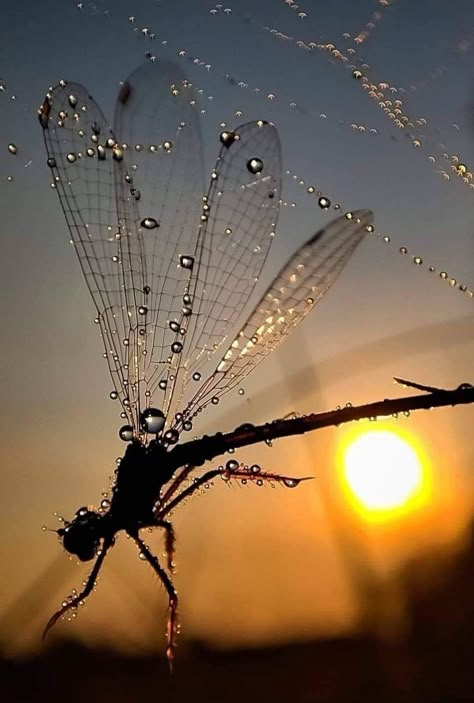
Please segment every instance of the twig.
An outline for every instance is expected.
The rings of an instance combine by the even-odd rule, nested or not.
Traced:
[[[205,435],[198,439],[179,445],[172,450],[170,457],[176,468],[189,464],[200,465],[217,457],[228,451],[262,442],[268,442],[287,436],[297,435],[331,426],[337,426],[358,420],[393,416],[401,413],[474,403],[474,386],[468,383],[464,383],[454,390],[446,390],[402,380],[395,379],[405,385],[429,392],[424,395],[420,395],[384,400],[358,406],[348,406],[335,410],[289,419],[279,419],[257,426],[245,424],[228,433],[220,433],[210,436]]]

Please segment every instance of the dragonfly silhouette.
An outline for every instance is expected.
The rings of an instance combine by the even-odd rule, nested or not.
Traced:
[[[281,199],[281,157],[279,137],[274,125],[265,121],[250,122],[220,134],[221,147],[206,192],[202,180],[203,160],[197,103],[191,84],[174,64],[163,61],[142,65],[122,84],[116,102],[113,130],[93,99],[80,84],[62,82],[48,92],[38,112],[53,179],[79,261],[94,302],[113,388],[109,396],[120,403],[123,424],[118,433],[128,445],[116,471],[110,500],[103,499],[97,511],[83,507],[57,531],[66,550],[84,561],[96,559],[82,592],[69,597],[47,623],[44,636],[64,613],[79,606],[93,589],[102,564],[119,531],[124,530],[137,544],[141,558],[149,562],[168,594],[167,657],[173,659],[177,626],[177,594],[172,582],[175,536],[169,517],[175,508],[216,476],[228,480],[296,486],[304,479],[263,471],[258,465],[244,466],[233,458],[223,465],[192,477],[200,466],[232,448],[225,433],[182,442],[183,434],[192,430],[195,417],[241,383],[245,377],[294,330],[327,291],[365,234],[373,230],[371,213],[366,210],[343,214],[316,234],[290,258],[242,324],[243,311],[256,284],[274,236]],[[140,530],[158,527],[164,529],[167,561],[165,569],[140,537]],[[251,436],[252,425],[242,425],[238,430]]]

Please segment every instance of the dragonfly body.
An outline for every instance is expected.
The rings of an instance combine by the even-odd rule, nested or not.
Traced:
[[[125,531],[137,544],[141,558],[147,561],[167,591],[170,611],[167,632],[167,656],[173,658],[177,618],[177,595],[171,580],[175,539],[169,515],[180,504],[219,476],[224,480],[297,486],[302,479],[284,476],[229,459],[226,464],[194,475],[204,464],[240,446],[270,439],[271,430],[253,434],[252,426],[243,425],[231,436],[220,433],[182,442],[183,433],[191,431],[203,410],[219,403],[220,397],[239,386],[252,370],[294,330],[329,289],[364,236],[373,230],[371,211],[360,210],[340,216],[311,237],[281,269],[243,323],[241,317],[263,267],[275,231],[281,199],[281,148],[275,125],[260,119],[220,133],[220,151],[206,192],[200,177],[203,160],[196,96],[189,81],[174,64],[162,61],[140,67],[123,83],[117,98],[113,130],[85,87],[64,81],[49,90],[38,112],[48,154],[47,163],[95,309],[113,389],[109,396],[120,404],[123,425],[118,435],[129,444],[116,470],[110,501],[103,500],[99,510],[82,508],[57,531],[66,550],[83,561],[96,560],[82,592],[69,598],[47,623],[45,634],[65,612],[75,608],[92,592],[103,562],[119,531]],[[141,529],[164,529],[167,568],[162,567],[140,536]],[[330,207],[328,198],[319,198],[321,209]]]

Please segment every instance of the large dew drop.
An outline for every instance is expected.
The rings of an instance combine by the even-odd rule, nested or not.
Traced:
[[[140,418],[140,424],[142,429],[146,432],[150,434],[155,434],[159,432],[163,429],[165,422],[165,417],[162,411],[158,409],[154,408],[148,408],[141,413]]]

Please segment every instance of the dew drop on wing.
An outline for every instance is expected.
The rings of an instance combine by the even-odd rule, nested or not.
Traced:
[[[181,352],[183,348],[183,345],[179,342],[174,342],[171,346],[171,348],[172,352],[177,354]]]
[[[236,470],[239,466],[239,463],[234,459],[232,459],[227,462],[225,467],[226,471],[232,471]]]
[[[194,263],[194,257],[185,255],[181,255],[183,256],[180,256],[180,264],[182,268],[188,269],[192,270]]]
[[[47,164],[49,168],[55,168],[57,164],[56,159],[53,157],[51,157],[47,159]]]
[[[235,132],[231,131],[223,131],[220,135],[220,140],[222,144],[228,148],[235,141],[237,136]]]
[[[76,162],[77,158],[76,154],[72,152],[71,152],[69,153],[68,153],[66,158],[69,163],[73,163]]]
[[[178,442],[179,438],[179,433],[174,429],[170,429],[165,433],[164,437],[166,441],[170,444],[175,444]]]
[[[129,442],[133,439],[133,429],[131,425],[124,425],[120,428],[119,432],[119,436],[122,441]]]
[[[77,104],[78,100],[76,96],[72,94],[71,93],[68,97],[68,102],[70,106],[74,108]]]
[[[165,418],[164,413],[160,410],[156,408],[148,408],[141,413],[140,418],[140,422],[141,428],[145,431],[150,434],[155,434],[161,431],[164,426],[165,422]]]
[[[263,161],[259,158],[255,157],[250,159],[247,163],[247,168],[249,172],[253,174],[257,174],[262,172],[264,167]]]
[[[151,230],[156,228],[160,226],[156,219],[151,217],[148,217],[141,220],[140,225],[142,227],[145,229]]]

